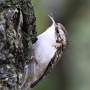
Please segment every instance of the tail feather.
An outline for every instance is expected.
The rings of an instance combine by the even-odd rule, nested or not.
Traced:
[[[31,88],[30,89],[30,84],[28,83],[24,83],[19,90],[30,90]]]
[[[29,72],[28,64],[25,68],[25,76],[23,82],[23,84],[22,84],[20,89],[18,90],[28,90],[29,89],[30,90],[30,86],[31,82],[30,79],[29,74],[28,70]]]

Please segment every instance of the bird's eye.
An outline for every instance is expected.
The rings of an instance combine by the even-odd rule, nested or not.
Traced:
[[[56,33],[59,33],[59,29],[57,25],[56,24],[55,29]]]

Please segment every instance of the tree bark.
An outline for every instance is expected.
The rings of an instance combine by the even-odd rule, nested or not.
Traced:
[[[19,89],[19,88],[22,83],[22,76],[24,71],[24,67],[25,65],[30,63],[31,57],[32,56],[34,51],[32,47],[32,43],[33,43],[37,40],[36,35],[37,37],[36,26],[36,17],[35,17],[33,5],[32,6],[31,0],[0,0],[0,90],[15,90]]]

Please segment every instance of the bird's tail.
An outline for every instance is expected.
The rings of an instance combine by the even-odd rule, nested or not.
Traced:
[[[30,89],[30,84],[26,83],[24,83],[19,90],[30,90],[31,88]]]
[[[30,85],[31,83],[29,75],[29,68],[28,64],[25,68],[25,73],[24,71],[25,76],[23,82],[23,83],[20,88],[19,90],[30,90]]]
[[[32,62],[29,64],[25,66],[24,75],[24,77],[23,84],[22,84],[20,89],[18,90],[28,90],[29,89],[30,90],[30,87],[33,82],[34,76],[35,61],[33,59]]]

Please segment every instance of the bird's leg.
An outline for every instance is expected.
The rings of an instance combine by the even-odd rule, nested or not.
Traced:
[[[34,60],[38,65],[38,61],[37,61],[35,56],[33,54],[31,57],[31,60]]]
[[[58,43],[54,44],[51,46],[54,47],[57,49],[57,47],[60,47],[60,44]]]

